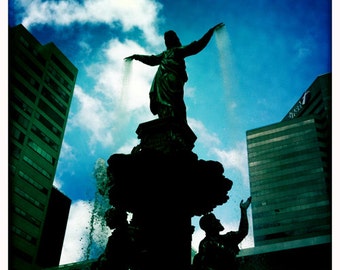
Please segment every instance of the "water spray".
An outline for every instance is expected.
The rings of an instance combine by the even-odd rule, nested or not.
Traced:
[[[94,169],[94,176],[96,180],[96,185],[97,187],[90,220],[89,225],[89,232],[87,242],[87,246],[84,252],[84,256],[85,260],[89,260],[93,257],[98,257],[103,251],[106,245],[107,239],[108,236],[106,232],[108,231],[104,217],[106,210],[110,207],[108,195],[108,186],[107,167],[104,159],[99,158],[96,162]]]
[[[231,55],[230,50],[231,44],[230,39],[225,26],[223,26],[215,31],[215,39],[218,50],[219,56],[219,62],[222,74],[223,83],[227,97],[230,95],[231,89],[231,79],[230,81],[231,67],[230,65],[231,61]]]
[[[120,100],[119,104],[120,104],[122,110],[127,107],[125,105],[126,100],[128,100],[127,98],[130,88],[131,76],[133,64],[132,66],[132,60],[124,60],[122,75],[122,84]]]

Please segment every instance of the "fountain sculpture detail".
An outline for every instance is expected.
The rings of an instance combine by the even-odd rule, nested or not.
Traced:
[[[224,169],[220,162],[208,160],[201,160],[192,150],[197,137],[187,124],[185,108],[183,100],[183,86],[186,80],[184,57],[197,53],[207,45],[215,30],[224,25],[219,24],[212,28],[198,41],[185,46],[181,45],[177,36],[172,30],[168,32],[166,40],[167,50],[158,56],[146,56],[134,55],[126,58],[126,60],[136,59],[148,64],[159,64],[160,68],[155,77],[150,94],[151,111],[160,118],[140,124],[136,131],[141,143],[132,150],[131,154],[123,154],[117,153],[110,156],[107,170],[108,178],[109,200],[112,207],[107,213],[108,225],[116,228],[108,242],[106,250],[97,262],[93,265],[93,269],[136,269],[140,270],[167,269],[186,270],[190,268],[191,262],[191,241],[193,230],[190,219],[195,215],[200,216],[212,211],[217,205],[221,205],[229,201],[228,192],[234,183],[223,175]],[[127,224],[126,217],[127,212],[132,213],[132,220]],[[115,245],[124,239],[120,249]],[[159,73],[165,70],[167,75],[162,77]],[[120,258],[115,260],[111,258]]]

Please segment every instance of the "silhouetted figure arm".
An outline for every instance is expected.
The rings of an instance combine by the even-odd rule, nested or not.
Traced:
[[[137,60],[143,63],[148,65],[153,66],[159,65],[162,59],[162,54],[164,53],[162,53],[158,55],[143,55],[135,54],[128,57],[124,58],[124,60],[129,61],[133,60]]]
[[[182,58],[199,53],[201,51],[206,47],[210,40],[215,30],[219,29],[224,26],[224,23],[220,23],[211,28],[204,34],[202,38],[197,41],[193,41],[193,42],[186,46],[178,47],[180,48],[179,53]],[[142,55],[136,54],[129,56],[125,58],[124,59],[128,61],[135,60],[137,60],[145,64],[152,66],[159,65],[163,57],[163,53],[162,53],[158,55]]]
[[[182,55],[183,58],[189,56],[194,55],[198,53],[204,49],[206,47],[210,40],[213,35],[214,31],[224,26],[224,23],[220,23],[211,28],[197,41],[195,41],[188,45],[183,47],[182,52],[181,51]]]
[[[225,236],[230,239],[233,239],[233,243],[234,242],[238,244],[247,236],[249,230],[249,226],[247,214],[247,210],[251,202],[251,197],[249,197],[246,202],[243,202],[243,200],[241,200],[240,205],[240,210],[241,214],[239,226],[238,231],[236,231],[228,232]]]
[[[246,202],[241,201],[240,205],[241,215],[239,227],[238,232],[241,241],[247,236],[249,228],[249,226],[247,214],[247,210],[251,202],[251,197],[249,197]]]

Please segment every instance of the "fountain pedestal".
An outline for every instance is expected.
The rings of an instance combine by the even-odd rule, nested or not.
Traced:
[[[133,152],[138,151],[142,149],[151,149],[160,151],[164,153],[169,153],[184,150],[191,151],[197,138],[193,131],[190,128],[187,123],[183,121],[179,121],[172,117],[167,118],[158,119],[143,123],[139,125],[136,131],[139,139],[141,140],[139,145],[134,148]]]
[[[232,186],[232,181],[223,176],[224,168],[219,162],[200,160],[192,151],[196,137],[186,122],[179,122],[172,118],[167,119],[159,119],[140,124],[136,132],[141,141],[139,145],[134,148],[131,154],[113,154],[108,161],[108,174],[111,181],[109,194],[110,202],[113,206],[133,214],[131,225],[139,229],[135,241],[139,251],[138,258],[135,264],[137,269],[189,269],[191,261],[191,238],[193,230],[191,223],[191,216],[200,215],[211,211],[218,205],[225,203],[229,199],[228,192]]]

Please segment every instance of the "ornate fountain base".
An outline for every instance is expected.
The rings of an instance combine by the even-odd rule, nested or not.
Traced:
[[[170,117],[169,119],[160,119],[141,124],[136,131],[142,142],[129,154],[113,154],[108,161],[108,174],[111,180],[109,194],[110,202],[114,207],[133,214],[133,218],[129,225],[137,228],[134,240],[138,250],[131,268],[140,269],[167,269],[186,270],[190,268],[191,260],[191,238],[193,230],[191,223],[191,216],[200,215],[211,211],[218,205],[224,204],[229,199],[228,192],[232,186],[232,181],[223,176],[224,168],[219,162],[199,160],[196,154],[191,151],[194,146],[196,136],[186,123],[179,123]]]

